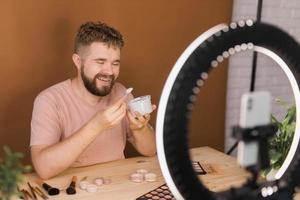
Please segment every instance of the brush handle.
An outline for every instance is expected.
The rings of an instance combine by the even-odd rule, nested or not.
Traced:
[[[28,185],[33,196],[33,200],[34,198],[36,200],[37,198],[37,197],[33,188],[29,182],[27,182],[27,186]]]
[[[77,178],[78,177],[74,176],[73,175],[72,180],[68,188],[66,189],[66,193],[70,195],[72,194],[76,194],[76,189],[75,189]]]
[[[70,184],[70,186],[75,188],[76,183],[77,179],[77,176],[74,176],[73,175],[72,180]]]

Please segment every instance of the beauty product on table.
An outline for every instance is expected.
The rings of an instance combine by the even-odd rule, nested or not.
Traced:
[[[159,199],[170,200],[177,200],[174,197],[166,184],[164,184],[155,189],[137,198],[136,200],[150,200],[154,199],[161,200]]]
[[[87,180],[87,176],[83,177],[79,182],[79,188],[82,190],[86,190],[88,184],[90,184]]]
[[[85,181],[80,181],[79,184],[80,189],[82,190],[86,190],[87,187],[90,183],[89,182],[84,180]]]
[[[157,179],[157,175],[154,173],[146,173],[144,176],[144,180],[148,182],[155,182]]]
[[[34,187],[35,192],[41,197],[45,200],[49,198],[37,187]]]
[[[192,165],[194,170],[197,175],[205,175],[207,173],[204,169],[200,163],[201,162],[196,161],[192,161]]]
[[[94,193],[97,192],[98,187],[94,184],[91,184],[87,185],[86,191],[90,193]]]
[[[23,192],[22,192],[18,186],[17,185],[17,190],[20,195],[19,194],[19,199],[25,199]]]
[[[98,188],[95,182],[95,180],[98,178],[94,179],[94,182],[95,184],[91,183],[87,180],[87,176],[86,176],[80,180],[79,184],[79,188],[82,190],[84,190],[90,193],[94,193],[98,191],[97,190]],[[100,184],[100,180],[98,180],[99,182]]]
[[[66,190],[66,193],[69,195],[76,194],[76,187],[75,189],[76,186],[77,176],[73,176],[72,179],[72,180],[69,186]]]
[[[93,184],[97,184],[95,185],[100,186],[104,184],[104,178],[102,177],[96,177],[93,182],[95,183]]]
[[[27,186],[28,185],[31,192],[33,196],[33,199],[37,199],[37,197],[33,188],[29,182],[27,182]]]
[[[138,169],[136,172],[130,175],[130,180],[133,182],[140,183],[144,181],[151,182],[155,182],[157,179],[157,175],[154,173],[147,171],[149,170],[143,169]]]
[[[46,192],[47,190],[48,195],[54,196],[52,195],[58,195],[60,191],[59,190],[58,188],[55,188],[47,184],[48,183],[41,182],[40,184],[43,188]]]
[[[28,200],[29,198],[32,199],[33,198],[29,192],[27,190],[23,189],[21,191],[25,200]]]
[[[138,183],[143,182],[144,178],[144,175],[139,173],[134,173],[130,175],[130,179],[133,183],[134,182]]]

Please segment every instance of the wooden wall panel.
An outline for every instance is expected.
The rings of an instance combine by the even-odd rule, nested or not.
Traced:
[[[217,24],[230,21],[232,8],[232,0],[226,1],[213,0],[191,1],[176,0],[170,1],[153,0],[149,1],[145,0],[101,0],[79,1],[68,0],[60,1],[49,1],[27,0],[26,2],[14,0],[5,0],[1,2],[0,15],[2,21],[0,27],[0,66],[1,70],[0,77],[1,90],[0,111],[0,148],[6,143],[15,150],[24,152],[26,156],[25,162],[30,162],[29,151],[30,123],[33,101],[36,95],[42,90],[58,82],[74,76],[76,72],[71,60],[74,36],[80,24],[87,21],[103,21],[119,29],[124,35],[126,44],[122,52],[122,61],[120,81],[127,86],[134,86],[134,95],[152,94],[153,103],[158,103],[163,85],[174,63],[190,42],[207,29]],[[208,88],[202,91],[199,101],[199,106],[196,110],[191,124],[192,136],[191,146],[199,146],[208,145],[222,150],[224,141],[225,98],[227,70],[226,65],[212,74],[212,78],[207,81]],[[126,151],[126,155],[131,156],[137,155],[130,146]],[[156,114],[153,114],[151,123],[155,125]]]

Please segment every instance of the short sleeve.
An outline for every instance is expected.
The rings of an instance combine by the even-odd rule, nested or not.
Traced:
[[[41,94],[35,98],[33,109],[31,123],[31,131],[30,146],[39,145],[46,145],[44,144],[50,145],[59,142],[62,134],[59,117],[59,112],[58,107],[55,102],[55,98],[49,94]]]

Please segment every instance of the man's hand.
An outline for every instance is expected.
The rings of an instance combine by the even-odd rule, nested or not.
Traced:
[[[150,113],[143,116],[139,113],[135,112],[136,117],[135,117],[131,114],[133,113],[127,112],[127,116],[129,120],[130,126],[130,130],[131,128],[133,138],[132,142],[133,146],[137,149],[138,152],[145,156],[151,156],[155,155],[156,151],[155,138],[155,134],[153,129],[149,123],[148,123],[150,119]],[[156,105],[152,105],[152,109],[151,113],[156,109]]]
[[[156,105],[152,105],[152,109],[151,113],[147,114],[144,115],[144,116],[139,113],[140,112],[135,112],[136,117],[134,117],[132,113],[128,111],[127,114],[128,120],[129,118],[130,125],[130,129],[134,131],[137,130],[139,130],[145,127],[148,123],[150,119],[150,114],[156,109]]]
[[[105,110],[100,111],[95,115],[94,122],[96,127],[100,127],[102,132],[103,131],[109,129],[115,126],[116,125],[125,117],[126,113],[127,106],[125,101],[126,97],[127,96],[125,96],[120,99],[114,104],[109,107]]]

